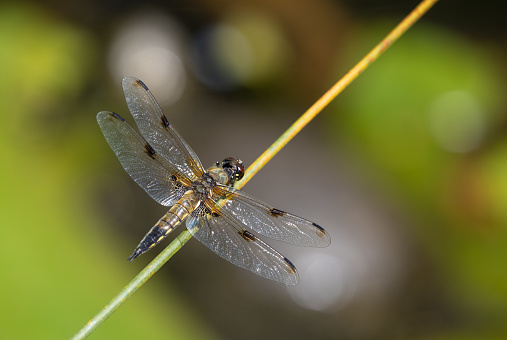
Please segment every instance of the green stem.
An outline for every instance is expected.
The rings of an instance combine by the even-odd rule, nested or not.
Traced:
[[[72,337],[72,340],[84,339],[89,335],[104,321],[115,311],[133,294],[152,276],[189,240],[192,238],[192,234],[188,230],[184,230],[147,266],[130,282],[97,314],[91,319],[87,323],[83,328]]]

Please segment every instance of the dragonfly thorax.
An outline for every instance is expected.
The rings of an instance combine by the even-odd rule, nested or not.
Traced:
[[[207,197],[207,196],[211,196],[212,189],[217,185],[217,181],[213,178],[209,172],[207,172],[198,180],[193,182],[192,185],[194,193],[200,196]]]

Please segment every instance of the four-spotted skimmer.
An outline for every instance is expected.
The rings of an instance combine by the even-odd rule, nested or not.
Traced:
[[[227,158],[205,170],[196,154],[171,125],[146,85],[135,77],[125,77],[122,82],[127,104],[143,136],[139,134],[120,116],[112,112],[102,111],[96,117],[108,143],[129,175],[157,202],[171,208],[146,235],[130,257],[131,261],[157,244],[186,219],[186,226],[193,236],[218,255],[230,262],[263,277],[289,285],[296,285],[299,279],[295,266],[285,257],[250,232],[247,228],[270,238],[301,246],[324,247],[330,245],[330,236],[322,227],[307,220],[274,208],[234,188],[233,184],[244,176],[244,166],[240,160]]]

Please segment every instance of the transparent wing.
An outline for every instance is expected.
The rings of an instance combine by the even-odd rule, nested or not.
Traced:
[[[296,269],[292,263],[286,258],[254,235],[243,228],[240,222],[221,210],[219,213],[211,213],[203,204],[195,210],[187,220],[187,228],[193,235],[197,239],[218,255],[228,261],[236,265],[263,277],[289,285],[297,285],[299,278]]]
[[[201,177],[204,171],[200,161],[197,156],[191,148],[170,124],[152,94],[144,83],[138,79],[133,77],[124,77],[122,84],[128,107],[136,122],[141,133],[155,150],[189,178],[195,180]]]
[[[120,116],[112,112],[103,111],[98,113],[97,120],[107,141],[114,152],[127,172],[135,181],[140,186],[154,199],[161,204],[167,206],[172,206],[188,190],[184,183],[189,183],[189,179],[187,178],[158,154],[143,137],[142,137]]]
[[[260,234],[270,238],[282,241],[299,246],[326,247],[331,244],[331,239],[328,233],[320,226],[310,221],[274,208],[259,200],[231,187],[221,185],[214,188],[215,202],[220,205],[219,199],[228,199],[219,211],[224,211],[231,215],[249,228]]]

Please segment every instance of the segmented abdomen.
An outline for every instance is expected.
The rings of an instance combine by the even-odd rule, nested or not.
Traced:
[[[174,204],[170,210],[157,222],[145,236],[133,253],[128,259],[131,261],[140,255],[153,247],[166,237],[174,229],[196,208],[198,201],[193,191],[187,191],[178,202]]]

